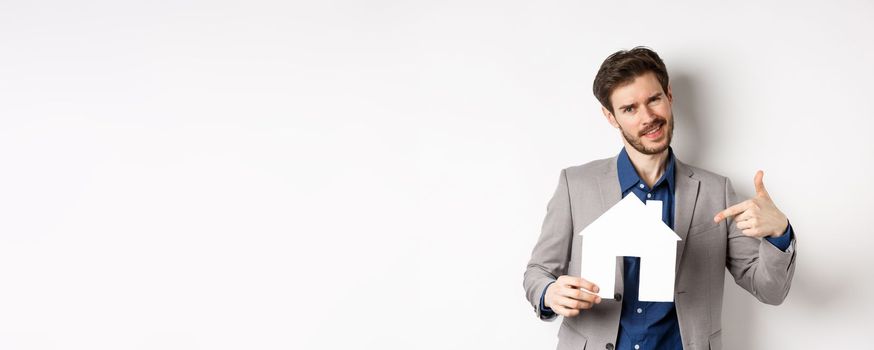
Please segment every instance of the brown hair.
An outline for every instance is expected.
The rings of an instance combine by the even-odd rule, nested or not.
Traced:
[[[637,77],[649,72],[654,73],[663,90],[667,93],[669,80],[668,74],[664,63],[660,58],[657,53],[646,47],[639,46],[629,50],[620,50],[607,57],[602,64],[595,78],[593,85],[593,93],[600,103],[612,113],[614,113],[610,97],[614,89],[630,83]]]

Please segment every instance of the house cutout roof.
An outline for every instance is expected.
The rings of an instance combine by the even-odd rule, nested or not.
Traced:
[[[673,290],[677,242],[682,239],[662,221],[662,201],[647,201],[646,206],[634,194],[629,194],[579,233],[583,236],[581,255],[581,276],[599,286],[600,290],[599,295],[604,299],[612,299],[616,274],[616,256],[636,256],[641,258],[641,269],[639,301],[673,301]]]

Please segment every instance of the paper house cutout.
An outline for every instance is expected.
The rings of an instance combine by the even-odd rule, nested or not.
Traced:
[[[669,302],[674,300],[675,264],[678,241],[682,240],[662,220],[662,201],[647,201],[646,206],[633,194],[629,194],[579,233],[582,235],[581,266],[581,276],[599,286],[599,295],[603,299],[614,299],[617,257],[628,256],[640,257],[640,270],[639,301]]]

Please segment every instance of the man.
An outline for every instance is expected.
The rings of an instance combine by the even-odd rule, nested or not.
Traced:
[[[593,89],[607,120],[622,136],[624,146],[618,156],[564,169],[561,173],[557,190],[549,202],[540,237],[533,250],[523,281],[526,296],[541,319],[551,320],[562,314],[564,318],[558,333],[558,349],[720,349],[724,269],[728,269],[738,284],[764,303],[779,305],[788,294],[795,265],[795,236],[786,216],[775,206],[763,184],[763,174],[760,170],[754,177],[756,197],[743,201],[738,200],[730,181],[723,176],[685,164],[676,158],[670,146],[673,130],[672,93],[665,65],[656,53],[645,47],[613,53],[604,61],[595,78]],[[638,300],[640,259],[633,257],[618,259],[614,299],[602,299],[596,295],[600,288],[580,274],[580,251],[584,242],[578,233],[626,195],[636,195],[641,201],[662,200],[662,220],[683,239],[678,243],[674,302],[642,302]]]

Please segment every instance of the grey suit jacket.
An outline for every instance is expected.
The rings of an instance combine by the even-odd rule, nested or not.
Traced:
[[[762,302],[774,305],[780,304],[788,293],[794,271],[796,251],[794,238],[785,253],[765,240],[744,236],[731,219],[714,224],[713,218],[719,211],[740,202],[728,178],[675,161],[675,232],[683,239],[678,242],[675,294],[675,302],[684,349],[721,349],[721,317],[725,268],[729,271],[738,284]],[[561,172],[558,186],[548,206],[541,233],[526,269],[523,284],[527,298],[540,318],[540,297],[547,284],[562,275],[580,276],[581,231],[622,198],[617,172],[617,156],[566,169]],[[558,333],[558,349],[612,349],[617,339],[621,307],[621,301],[605,299],[591,309],[582,311],[577,317],[564,318]],[[623,294],[622,259],[618,259],[615,289],[617,294]]]

